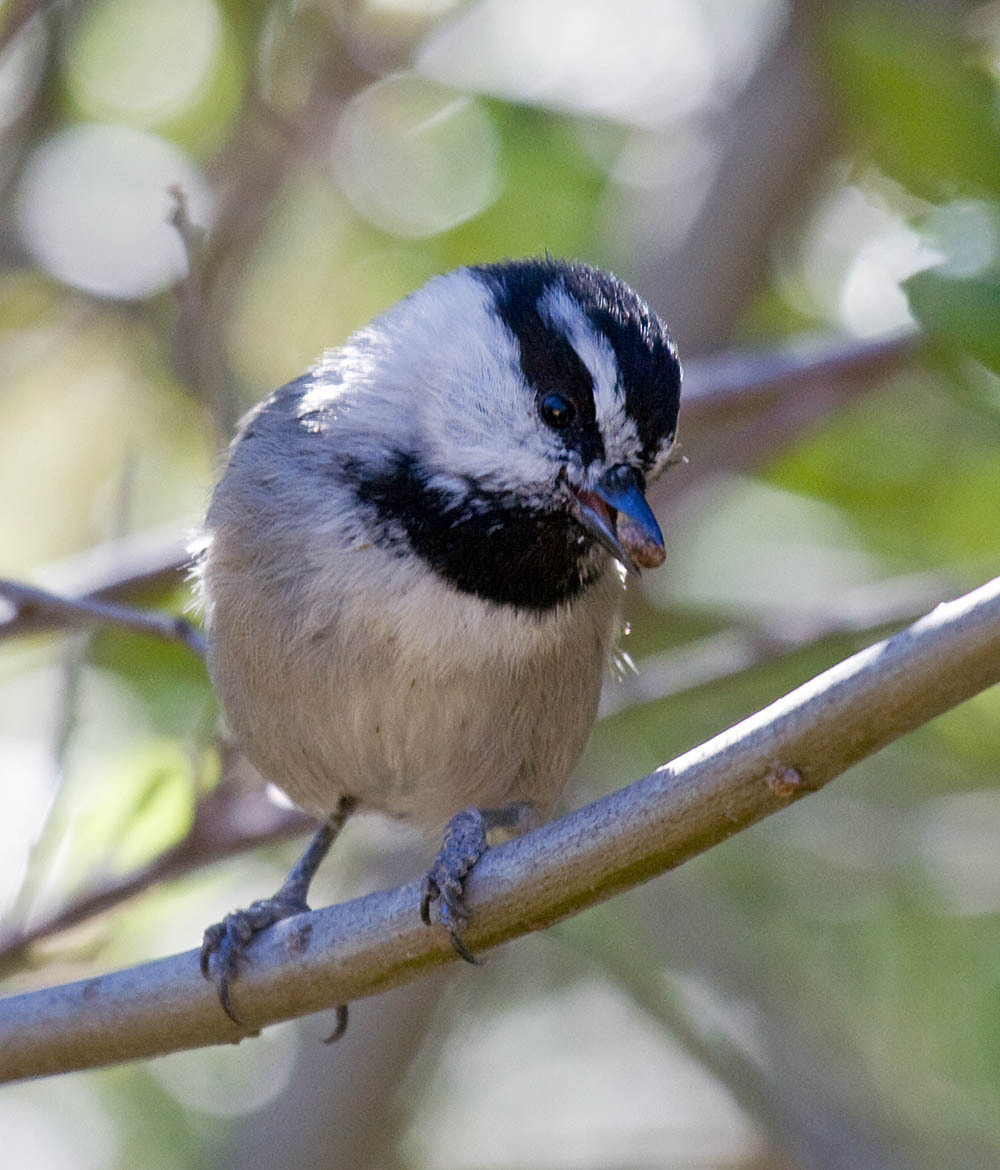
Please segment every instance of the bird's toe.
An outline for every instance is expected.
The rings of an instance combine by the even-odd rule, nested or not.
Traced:
[[[246,960],[248,945],[257,934],[278,922],[308,910],[306,902],[277,895],[271,898],[256,901],[246,908],[228,913],[223,920],[208,927],[204,933],[200,954],[200,965],[203,976],[215,984],[220,1004],[233,1023],[242,1025],[242,1021],[232,1005],[231,984]]]
[[[466,961],[475,964],[479,963],[465,945],[461,936],[470,916],[463,900],[466,877],[487,848],[485,820],[480,810],[469,807],[453,817],[446,827],[442,846],[422,885],[420,912],[424,921],[430,924],[430,903],[439,901],[439,921],[448,933],[452,948]]]

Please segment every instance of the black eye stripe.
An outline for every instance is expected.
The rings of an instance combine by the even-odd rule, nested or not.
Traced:
[[[590,305],[587,315],[594,328],[607,339],[615,355],[625,399],[626,413],[635,424],[645,461],[650,464],[662,448],[665,436],[675,432],[680,398],[681,368],[672,342],[662,322],[628,287],[615,283],[605,274],[595,271],[587,274],[587,283],[596,285],[602,291],[602,299]]]
[[[555,273],[545,265],[523,264],[474,269],[493,293],[498,314],[518,343],[521,369],[528,385],[540,396],[555,391],[571,404],[574,414],[571,424],[563,430],[564,442],[579,454],[585,465],[604,457],[604,444],[596,422],[593,379],[589,370],[564,333],[541,315],[538,306],[553,283]]]
[[[604,456],[604,446],[596,425],[591,374],[563,334],[539,317],[538,305],[553,286],[560,286],[578,305],[597,333],[607,340],[615,357],[623,390],[626,414],[635,426],[640,444],[640,461],[650,467],[662,450],[665,438],[676,430],[682,369],[665,325],[635,292],[617,278],[586,265],[547,260],[516,261],[470,269],[492,292],[498,314],[520,343],[523,374],[537,394],[555,388],[568,397],[578,411],[577,423],[565,432],[565,442],[579,452],[585,463]]]
[[[529,385],[542,393],[555,389],[573,405],[581,426],[596,420],[593,383],[590,372],[566,337],[535,313],[520,318],[520,332],[514,331],[520,346],[521,366]]]

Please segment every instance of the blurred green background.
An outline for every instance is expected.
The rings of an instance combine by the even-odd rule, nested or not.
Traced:
[[[744,411],[737,398],[682,418],[683,455],[655,502],[668,538],[668,565],[632,592],[627,643],[639,680],[609,681],[605,714],[565,800],[573,805],[632,780],[934,604],[995,575],[1000,528],[1000,3],[821,4],[757,0],[84,0],[50,6],[23,0],[0,7],[0,573],[73,593],[148,567],[140,602],[181,612],[189,596],[175,564],[205,505],[221,449],[241,411],[435,272],[463,263],[548,251],[611,267],[671,322],[695,388],[713,351],[735,350],[730,382],[748,379],[756,349],[835,339],[857,353],[919,325],[926,340],[858,379],[850,363]],[[329,1019],[282,1026],[241,1045],[0,1091],[4,1163],[56,1170],[262,1166],[461,1170],[980,1168],[1000,1165],[1000,697],[994,689],[866,762],[830,788],[658,881],[466,969],[354,1006],[348,1037],[328,1050]],[[147,887],[139,896],[27,949],[10,942],[89,891],[139,871],[188,834],[195,809],[227,771],[203,667],[189,651],[112,632],[0,640],[0,880],[5,994],[196,946],[207,922],[276,888],[301,843],[287,840]],[[315,887],[317,904],[417,874],[430,851],[379,823],[356,823]]]

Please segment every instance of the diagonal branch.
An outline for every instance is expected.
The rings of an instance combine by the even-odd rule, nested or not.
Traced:
[[[204,636],[188,619],[156,611],[142,610],[93,597],[73,598],[63,597],[36,587],[0,578],[0,598],[13,606],[14,614],[8,621],[32,621],[67,627],[82,627],[109,626],[125,629],[161,640],[179,642],[195,653],[203,656],[205,651]]]
[[[52,5],[53,0],[14,0],[4,6],[3,19],[0,25],[0,52],[7,47],[30,21]]]
[[[179,841],[139,869],[90,887],[46,917],[24,929],[0,930],[0,978],[21,963],[34,944],[108,911],[155,885],[259,847],[303,835],[315,827],[313,819],[296,810],[281,808],[268,798],[263,789],[234,795],[220,785],[198,801],[190,829]]]
[[[121,602],[146,591],[171,589],[178,585],[191,560],[186,539],[172,527],[168,529],[155,529],[100,544],[40,570],[45,580],[59,588],[59,596],[87,602],[96,601]],[[0,614],[0,640],[64,628],[65,622],[39,612],[26,612],[15,605],[11,614]]]
[[[793,624],[767,625],[754,629],[733,628],[642,658],[634,671],[605,687],[598,718],[612,717],[634,706],[657,701],[743,673],[837,635],[876,635],[891,625],[914,618],[950,587],[947,577],[930,573],[902,576],[843,593],[840,605]],[[305,814],[279,807],[266,797],[262,788],[247,792],[224,784],[199,799],[190,829],[184,838],[138,870],[84,887],[47,916],[36,919],[29,928],[0,928],[0,976],[17,966],[36,943],[117,906],[154,885],[237,854],[306,833],[316,823]]]
[[[474,950],[484,950],[557,921],[669,869],[827,783],[857,761],[1000,680],[1000,582],[998,578],[965,596],[940,606],[906,630],[838,664],[760,712],[634,784],[486,854],[474,871],[468,890],[472,920],[464,938]],[[196,950],[137,967],[0,1001],[0,1080],[40,1076],[236,1040],[247,1035],[222,1014],[213,987],[200,977]],[[256,1028],[373,994],[409,981],[456,958],[443,931],[424,927],[418,915],[419,885],[415,882],[283,922],[251,944],[251,962],[234,987],[237,1011]]]

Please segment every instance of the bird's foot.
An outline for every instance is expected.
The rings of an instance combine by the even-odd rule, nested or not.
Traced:
[[[309,910],[304,898],[290,897],[281,890],[273,897],[253,902],[248,908],[231,912],[223,920],[208,927],[204,933],[200,956],[200,965],[203,976],[215,984],[220,1004],[232,1021],[241,1026],[243,1022],[233,1008],[230,986],[246,956],[247,947],[257,934],[278,922]]]
[[[232,1005],[230,986],[246,956],[247,947],[255,935],[280,921],[309,910],[306,899],[311,882],[321,862],[356,806],[354,798],[346,796],[340,798],[336,809],[318,829],[281,888],[272,897],[252,903],[247,909],[234,911],[205,931],[200,954],[200,965],[203,976],[215,984],[221,1006],[234,1023],[243,1025]],[[346,1026],[347,1009],[342,1005],[337,1010],[337,1026],[329,1040],[337,1039]]]
[[[464,903],[464,888],[466,877],[487,848],[487,823],[481,810],[469,807],[453,817],[446,826],[442,847],[422,884],[420,911],[423,922],[430,924],[430,904],[439,899],[439,921],[448,933],[451,944],[456,953],[470,964],[481,963],[466,947],[460,935],[468,921],[468,912]]]

